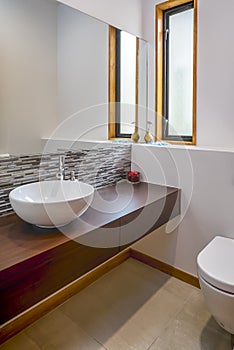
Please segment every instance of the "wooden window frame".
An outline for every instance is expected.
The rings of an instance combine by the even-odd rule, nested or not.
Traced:
[[[131,135],[129,134],[120,134],[120,116],[118,110],[119,105],[120,101],[119,102],[120,91],[117,91],[117,87],[119,83],[117,75],[118,74],[117,59],[117,44],[116,46],[117,41],[116,36],[117,38],[117,30],[114,26],[109,26],[109,80],[108,84],[109,88],[108,97],[109,104],[108,113],[108,140],[115,139],[130,139]],[[138,73],[138,64],[139,42],[139,38],[136,38],[136,85],[135,106],[136,104],[135,111],[135,124],[138,125],[138,78],[139,80]]]
[[[163,140],[163,135],[162,131],[163,125],[163,94],[164,82],[163,73],[164,75],[163,67],[164,53],[163,49],[164,31],[163,17],[164,11],[174,8],[178,6],[187,4],[191,2],[191,0],[170,0],[157,5],[156,6],[156,103],[156,128],[155,132],[156,138],[159,141]],[[194,25],[193,48],[193,100],[192,123],[192,141],[164,140],[164,141],[175,144],[179,144],[196,145],[196,108],[197,70],[197,0],[194,0]]]

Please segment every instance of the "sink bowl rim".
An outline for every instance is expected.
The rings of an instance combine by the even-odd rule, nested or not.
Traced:
[[[32,183],[21,185],[12,190],[9,195],[9,198],[15,201],[27,204],[36,205],[51,205],[60,204],[68,202],[76,201],[80,199],[84,199],[89,196],[93,195],[95,188],[91,185],[81,181],[59,180],[46,180],[44,181],[32,182]],[[46,200],[43,196],[43,191],[45,191],[45,187],[48,186],[59,185],[63,186],[62,190],[64,194],[64,198],[51,200],[51,199]],[[22,198],[18,195],[20,191],[28,188],[33,188],[34,187],[38,189],[39,186],[39,192],[41,196],[41,200],[35,200],[32,198]],[[82,189],[79,195],[75,194],[71,197],[65,197],[66,191],[66,186],[73,186],[75,187],[84,186],[86,189],[88,191],[82,194]]]

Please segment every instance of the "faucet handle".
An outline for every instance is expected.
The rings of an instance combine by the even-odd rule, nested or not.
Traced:
[[[71,181],[75,181],[76,180],[75,175],[75,171],[71,171],[70,174],[70,179]]]

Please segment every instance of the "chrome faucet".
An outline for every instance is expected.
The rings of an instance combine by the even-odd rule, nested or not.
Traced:
[[[65,178],[65,156],[59,156],[59,171],[56,175],[56,178],[60,180],[64,180]]]

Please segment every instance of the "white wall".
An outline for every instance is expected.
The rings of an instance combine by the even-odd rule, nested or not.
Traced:
[[[30,153],[41,151],[40,139],[46,131],[47,132],[53,128],[55,124],[57,111],[56,89],[57,83],[56,50],[56,3],[49,2],[46,0],[23,0],[20,2],[17,0],[5,1],[7,0],[0,0],[0,21],[1,25],[0,36],[0,73],[1,79],[0,128],[0,153]]]
[[[165,147],[145,145],[133,145],[132,158],[132,168],[141,172],[143,176],[143,181],[159,184],[180,187],[182,190],[182,221],[177,228],[176,225],[179,223],[175,220],[167,226],[167,231],[173,231],[169,234],[164,233],[165,227],[159,230],[134,245],[138,250],[185,271],[196,275],[196,257],[198,253],[211,239],[217,235],[221,235],[234,238],[234,152],[225,151],[204,150],[197,148],[172,147],[174,146]]]
[[[58,39],[57,43],[58,49],[58,120],[59,129],[55,133],[54,137],[70,138],[75,140],[81,138],[85,139],[104,140],[108,138],[107,132],[108,128],[108,29],[108,25],[98,20],[62,4],[58,5]]]
[[[234,31],[233,20],[234,2],[230,0],[223,2],[208,0],[199,0],[198,13],[198,83],[197,87],[198,91],[198,100],[197,122],[198,126],[197,133],[198,145],[208,145],[220,147],[234,147],[234,139],[233,135],[234,125],[233,100],[234,82],[234,48],[233,41]]]
[[[81,11],[99,19],[120,29],[124,30],[137,36],[141,37],[142,31],[142,27],[141,0],[78,0],[58,0],[63,3],[71,6],[80,10]]]

